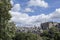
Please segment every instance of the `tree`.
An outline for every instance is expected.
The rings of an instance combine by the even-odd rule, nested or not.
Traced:
[[[54,40],[60,40],[60,32],[58,28],[56,27],[52,27],[49,32],[51,38],[54,38]]]
[[[20,33],[16,34],[15,38],[12,40],[42,40],[41,37],[36,34],[30,33]]]
[[[12,35],[16,34],[14,33],[15,31],[14,30],[16,29],[14,29],[14,30],[12,29],[16,25],[12,26],[11,22],[9,22],[10,19],[11,18],[11,15],[10,15],[9,11],[11,9],[12,6],[11,7],[10,0],[0,0],[0,40],[12,40],[12,38],[13,36]],[[14,23],[13,24],[14,24]],[[14,31],[14,32],[13,32]]]
[[[42,39],[45,40],[50,40],[48,30],[44,30],[42,35]]]
[[[50,31],[46,30],[44,31],[42,37],[43,40],[60,40],[60,33],[57,27],[53,27],[48,30]]]

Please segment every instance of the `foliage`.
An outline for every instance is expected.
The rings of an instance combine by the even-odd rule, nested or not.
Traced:
[[[50,31],[46,30],[44,31],[42,37],[43,40],[60,40],[60,33],[57,27],[53,27],[48,30]]]
[[[16,35],[14,39],[15,40],[43,40],[40,38],[41,37],[36,34],[30,33],[20,33],[16,34]]]
[[[15,31],[15,27],[14,23],[10,22],[9,21],[11,17],[10,13],[9,12],[9,11],[11,8],[10,0],[0,0],[0,40],[12,40],[13,35],[14,37]]]

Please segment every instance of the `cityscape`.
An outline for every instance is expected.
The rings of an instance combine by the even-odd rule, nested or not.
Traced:
[[[60,40],[60,0],[0,0],[0,40]]]
[[[38,28],[37,26],[31,27],[17,27],[17,32],[29,32],[37,34],[39,34],[43,32],[43,30],[48,30],[53,27],[57,27],[59,31],[60,29],[60,23],[54,22],[44,22],[46,23],[41,23],[41,24]]]

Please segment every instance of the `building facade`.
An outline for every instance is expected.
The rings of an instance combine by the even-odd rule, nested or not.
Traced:
[[[42,23],[41,26],[42,30],[48,30],[52,27],[55,27],[60,28],[60,23],[54,22],[44,22],[46,23]]]

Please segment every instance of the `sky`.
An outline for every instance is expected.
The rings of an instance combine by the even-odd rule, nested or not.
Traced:
[[[40,26],[41,23],[53,21],[54,22],[60,22],[60,0],[11,0],[10,2],[12,6],[11,10],[9,11],[12,16],[11,21],[15,22],[17,26],[31,27],[33,27],[35,25],[36,26]]]

